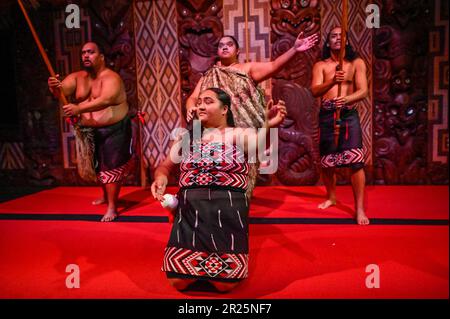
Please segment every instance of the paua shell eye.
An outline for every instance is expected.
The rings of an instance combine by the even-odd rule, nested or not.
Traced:
[[[415,112],[415,111],[414,107],[408,107],[405,113],[406,113],[407,116],[410,116],[414,114]]]

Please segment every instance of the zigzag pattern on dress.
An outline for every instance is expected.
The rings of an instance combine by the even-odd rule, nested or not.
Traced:
[[[357,163],[364,163],[364,154],[362,148],[355,148],[353,149],[346,150],[340,153],[336,153],[327,155],[321,157],[321,165],[326,168],[340,166]]]
[[[203,277],[229,279],[242,279],[248,277],[248,254],[213,253],[194,251],[185,248],[171,247],[167,247],[165,250],[165,254],[163,262],[162,271],[171,272],[175,272],[181,274]]]
[[[120,182],[123,178],[128,172],[133,162],[132,157],[128,162],[121,166],[115,169],[104,171],[99,172],[97,175],[98,180],[103,184],[106,184]]]
[[[242,151],[234,145],[221,143],[204,143],[194,147],[194,151],[189,154],[188,158],[181,163],[180,167],[181,171],[179,183],[179,187],[200,186],[206,186],[211,185],[222,186],[245,189],[248,187],[248,178],[249,166]]]

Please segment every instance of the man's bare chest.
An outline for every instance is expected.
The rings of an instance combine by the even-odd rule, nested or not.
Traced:
[[[77,80],[76,95],[76,99],[79,101],[90,100],[95,99],[100,96],[102,87],[102,83],[101,79],[79,78]]]
[[[323,72],[325,80],[328,80],[333,79],[336,73],[336,67],[339,65],[336,63],[329,63],[324,67]],[[345,72],[345,82],[353,82],[353,79],[355,74],[355,70],[353,64],[349,63],[344,63],[344,65],[343,69]]]

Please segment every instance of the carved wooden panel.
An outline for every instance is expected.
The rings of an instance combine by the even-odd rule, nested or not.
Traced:
[[[223,0],[223,16],[224,34],[234,36],[238,42],[240,47],[239,62],[265,62],[270,61],[271,57],[270,28],[270,2],[266,0]],[[269,79],[260,83],[261,88],[264,90],[267,100],[271,98],[271,80]]]
[[[435,0],[432,10],[434,24],[429,31],[429,54],[430,60],[428,64],[429,75],[428,118],[429,123],[428,146],[429,153],[428,160],[429,164],[428,175],[432,184],[448,184],[448,162],[449,146],[448,123],[448,100],[449,78],[448,48],[449,46],[449,2],[444,0]]]
[[[142,134],[142,143],[145,165],[148,170],[155,168],[167,155],[169,151],[170,135],[173,129],[181,126],[180,80],[179,49],[177,30],[177,23],[176,4],[172,1],[143,1],[135,3],[134,19],[136,34],[136,56],[138,99],[140,108],[148,114],[148,120],[143,127]]]
[[[303,53],[299,53],[272,79],[273,95],[274,100],[283,99],[286,103],[288,114],[286,119],[279,130],[279,166],[276,176],[279,183],[289,185],[313,185],[319,180],[318,161],[319,157],[318,150],[318,108],[308,88],[311,82],[311,70],[320,53],[319,46]],[[306,36],[320,31],[320,17],[318,1],[293,1],[271,0],[271,25],[272,59],[276,58],[291,47],[299,33],[303,31]]]
[[[177,1],[176,5],[178,17],[179,57],[180,62],[181,92],[183,119],[185,119],[185,106],[186,100],[190,95],[201,76],[205,72],[215,63],[218,42],[223,35],[222,12],[222,1],[208,0],[197,0],[193,1]]]
[[[383,1],[381,27],[375,31],[374,46],[374,130],[374,183],[379,184],[423,184],[428,182],[427,167],[428,149],[427,145],[428,135],[428,108],[427,103],[428,79],[428,31],[432,17],[428,2],[418,1],[398,2],[400,1]]]

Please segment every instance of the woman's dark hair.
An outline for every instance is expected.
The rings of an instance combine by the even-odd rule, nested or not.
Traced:
[[[329,38],[333,29],[334,29],[339,26],[335,26],[330,29],[330,30],[327,35],[322,51],[322,60],[324,60],[330,58],[331,54],[331,50],[329,46]],[[355,60],[358,56],[357,52],[355,52],[350,44],[349,45],[348,36],[347,38],[347,42],[345,48],[345,59],[349,61],[351,61]]]
[[[231,109],[231,99],[229,95],[223,90],[219,88],[210,87],[212,88],[207,88],[205,91],[209,90],[214,92],[221,103],[228,108],[227,113],[227,125],[231,127],[235,127],[235,124],[233,116]]]
[[[231,127],[235,127],[235,124],[233,115],[231,109],[231,99],[229,95],[223,90],[219,88],[210,87],[212,88],[208,88],[204,91],[210,90],[214,92],[221,103],[228,108],[227,113],[227,125]],[[192,122],[191,121],[188,125],[188,129],[191,143],[191,146],[194,141],[193,128]],[[201,136],[203,136],[204,128],[203,124],[201,127]]]

